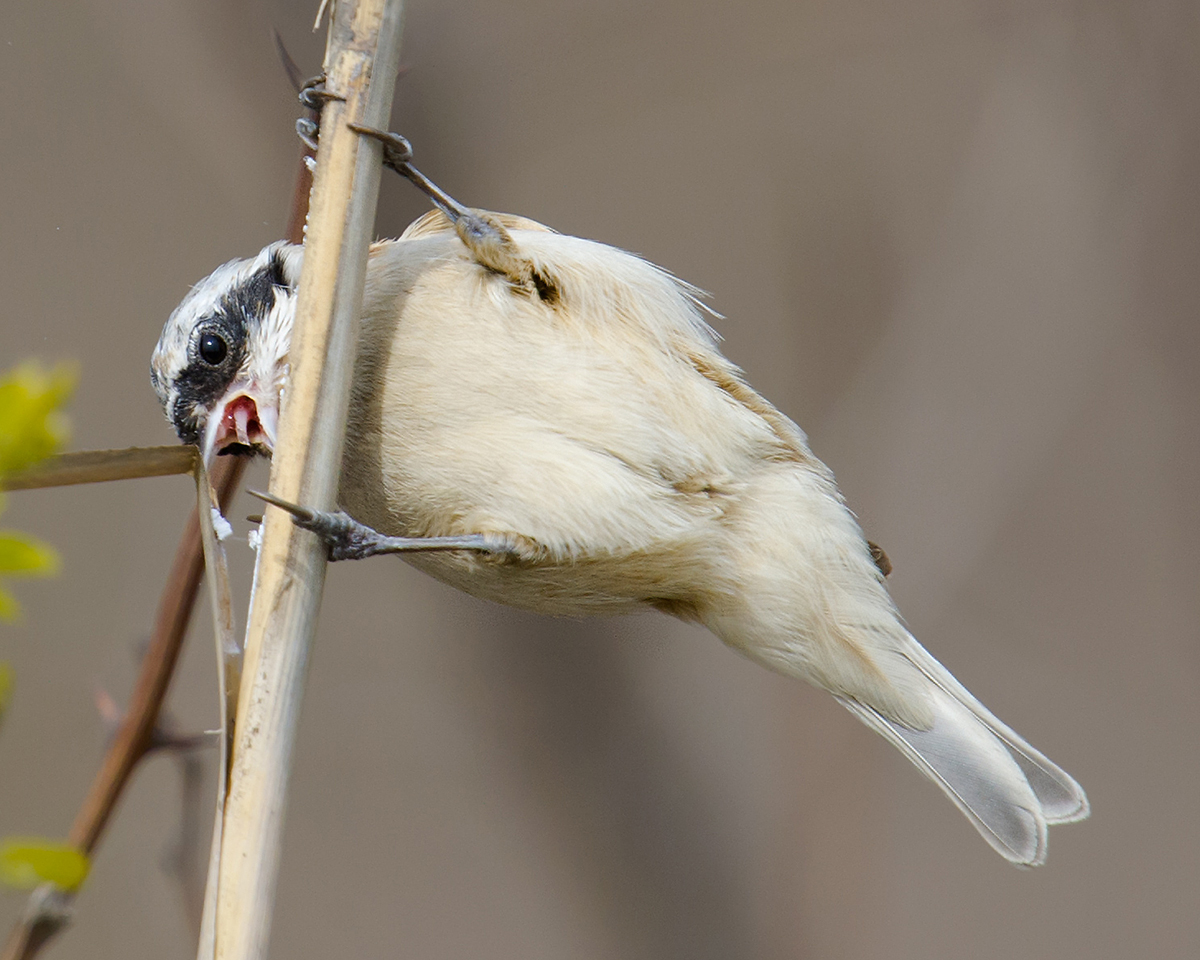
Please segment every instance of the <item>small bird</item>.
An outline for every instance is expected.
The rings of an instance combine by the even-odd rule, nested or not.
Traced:
[[[881,551],[873,552],[825,465],[812,454],[803,431],[745,382],[742,372],[721,354],[696,289],[637,256],[594,241],[563,235],[528,219],[464,208],[424,181],[440,208],[370,248],[338,501],[350,518],[398,541],[409,563],[472,595],[539,612],[561,615],[615,614],[648,607],[706,626],[726,644],[773,671],[820,686],[897,748],[948,795],[996,851],[1018,865],[1041,865],[1047,855],[1047,825],[1080,820],[1090,812],[1082,787],[978,702],[907,630],[886,588]],[[250,259],[230,261],[196,285],[166,322],[151,363],[151,380],[181,441],[199,444],[204,454],[272,452],[303,257],[303,247],[277,241]],[[395,138],[384,161],[417,181],[401,138]]]

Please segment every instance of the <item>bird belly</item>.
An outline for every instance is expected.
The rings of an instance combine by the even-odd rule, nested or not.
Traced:
[[[428,445],[407,443],[373,451],[356,436],[347,448],[339,499],[350,515],[386,534],[415,537],[487,534],[510,548],[508,553],[485,554],[471,551],[422,552],[404,555],[406,561],[437,579],[477,597],[547,614],[574,616],[626,613],[647,604],[687,617],[715,591],[725,589],[721,518],[726,506],[707,495],[681,492],[633,471],[604,452],[586,449],[561,436],[515,436],[510,423],[505,430],[494,424]]]

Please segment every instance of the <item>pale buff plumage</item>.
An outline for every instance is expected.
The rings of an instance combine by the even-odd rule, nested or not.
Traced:
[[[689,286],[624,251],[555,233],[529,220],[492,215],[512,239],[499,254],[469,249],[443,214],[433,212],[371,251],[339,499],[349,514],[387,534],[422,537],[482,533],[501,537],[517,549],[517,558],[462,552],[411,554],[406,559],[432,575],[479,597],[552,614],[620,613],[646,605],[704,624],[731,646],[770,669],[823,686],[937,782],[999,852],[1016,863],[1038,864],[1046,857],[1046,825],[1086,817],[1088,803],[1079,785],[995,718],[913,639],[900,619],[865,540],[826,467],[810,453],[804,433],[745,383],[740,372],[721,355]],[[167,326],[186,327],[199,319],[186,300]],[[168,382],[178,358],[156,356],[156,376]],[[294,249],[284,259],[298,271]],[[516,253],[513,266],[496,260]]]

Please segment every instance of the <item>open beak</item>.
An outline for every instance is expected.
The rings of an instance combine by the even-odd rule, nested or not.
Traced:
[[[235,384],[215,406],[206,424],[202,450],[206,464],[211,464],[213,456],[229,454],[271,454],[276,438],[278,411],[276,398],[267,398],[254,388]]]

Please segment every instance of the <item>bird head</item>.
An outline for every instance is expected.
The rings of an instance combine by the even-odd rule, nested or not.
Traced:
[[[228,262],[195,286],[168,318],[151,359],[151,380],[168,418],[182,441],[198,445],[207,464],[215,455],[234,453],[271,453],[275,442],[281,394],[288,375],[288,356],[303,247],[279,241],[263,249],[256,257]]]

